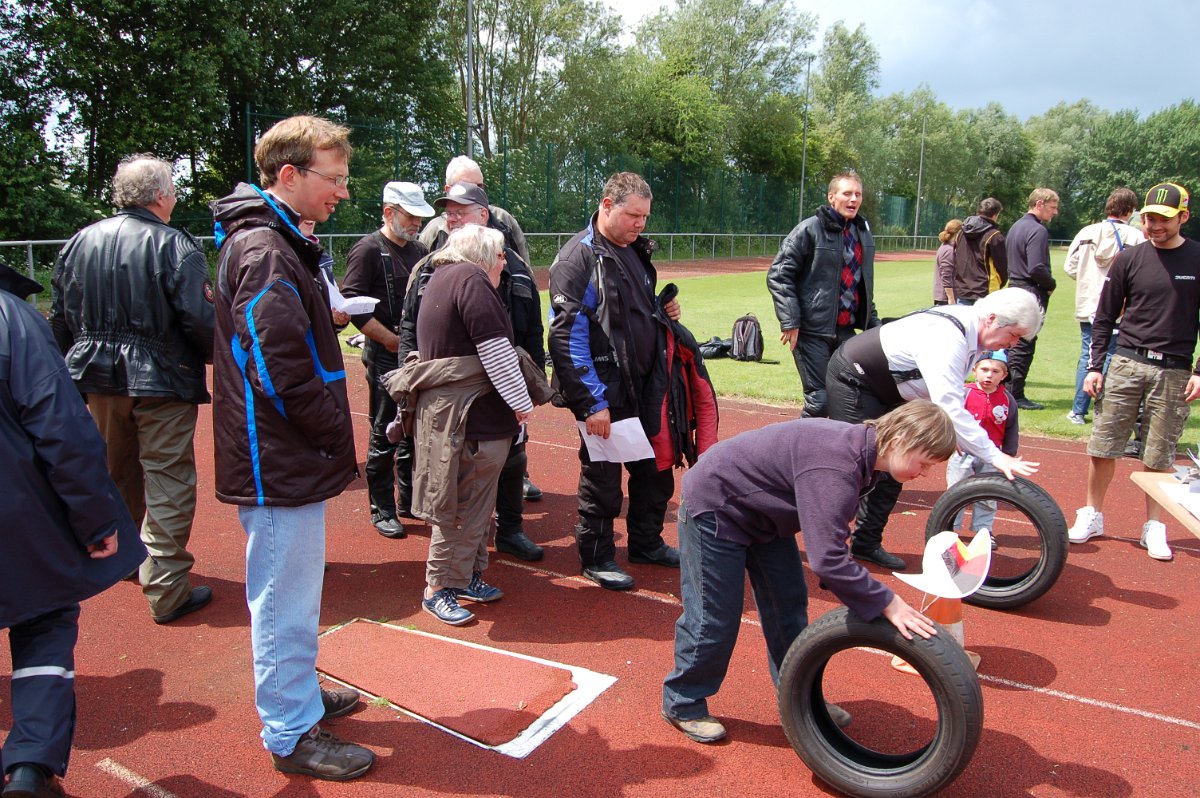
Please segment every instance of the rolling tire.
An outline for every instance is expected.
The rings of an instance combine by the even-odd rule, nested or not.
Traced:
[[[779,704],[784,731],[795,752],[817,777],[841,791],[860,798],[921,798],[947,786],[968,764],[979,741],[983,724],[983,698],[978,678],[962,648],[944,630],[930,639],[906,640],[892,624],[882,617],[868,623],[842,607],[826,613],[806,628],[789,649],[780,671]],[[930,689],[939,716],[934,737],[920,749],[904,754],[883,753],[863,746],[839,729],[826,711],[822,686],[825,668],[834,654],[857,647],[877,648],[901,657],[912,665]]]
[[[1055,583],[1065,566],[1068,548],[1067,525],[1061,509],[1049,494],[1037,484],[1020,477],[1010,481],[1001,474],[985,474],[967,478],[950,487],[933,505],[926,527],[926,540],[939,532],[951,529],[956,512],[977,501],[989,499],[1007,503],[1025,515],[1038,533],[1040,544],[1040,557],[1030,568],[1021,574],[1002,576],[989,574],[977,592],[962,600],[974,605],[995,609],[1013,609],[1029,603],[1046,593]]]

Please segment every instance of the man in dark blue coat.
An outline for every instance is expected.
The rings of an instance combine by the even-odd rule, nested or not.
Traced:
[[[13,725],[0,754],[5,779],[4,796],[62,796],[59,780],[65,774],[73,735],[75,712],[73,651],[78,635],[79,602],[112,586],[147,556],[133,520],[107,471],[105,445],[71,378],[46,321],[23,299],[42,290],[41,286],[0,263],[0,460],[6,464],[5,490],[0,493],[0,627],[8,628],[12,662],[11,695]]]

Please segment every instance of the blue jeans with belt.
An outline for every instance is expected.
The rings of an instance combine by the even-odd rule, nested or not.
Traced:
[[[742,620],[745,579],[748,575],[768,649],[770,676],[778,686],[779,669],[791,644],[807,625],[807,590],[796,536],[777,537],[766,543],[743,544],[718,538],[716,515],[708,511],[692,517],[683,503],[677,512],[681,560],[681,593],[683,612],[675,627],[674,668],[663,685],[663,715],[691,721],[708,715],[707,698],[717,693],[728,669]]]

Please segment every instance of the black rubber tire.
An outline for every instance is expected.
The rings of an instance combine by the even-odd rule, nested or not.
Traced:
[[[1044,594],[1054,585],[1065,566],[1068,548],[1067,525],[1061,509],[1050,495],[1037,484],[1020,477],[1010,481],[1001,474],[985,474],[967,478],[950,487],[933,505],[926,527],[926,539],[951,527],[956,513],[961,509],[979,500],[990,499],[1007,503],[1023,513],[1037,531],[1041,547],[1039,559],[1026,573],[1013,576],[988,576],[978,591],[963,601],[974,605],[995,609],[1012,609],[1026,605]]]
[[[882,617],[868,623],[843,607],[828,612],[806,628],[789,649],[780,672],[779,705],[784,732],[796,753],[816,776],[844,793],[862,798],[920,798],[947,786],[968,765],[981,736],[983,724],[983,700],[978,678],[964,652],[945,630],[929,639],[906,640],[891,623]],[[880,649],[901,657],[914,667],[929,686],[939,718],[934,737],[920,749],[904,754],[884,753],[867,748],[847,736],[828,716],[822,687],[824,671],[831,658],[842,651],[863,646]],[[881,659],[880,668],[888,667],[886,659]]]

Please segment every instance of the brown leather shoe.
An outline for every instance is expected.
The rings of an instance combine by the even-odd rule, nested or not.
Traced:
[[[664,719],[690,739],[702,743],[712,743],[722,740],[726,735],[726,730],[722,724],[710,715],[701,718],[688,720],[676,718],[663,714]]]
[[[361,695],[358,691],[351,688],[338,688],[326,689],[322,688],[320,692],[324,710],[322,721],[345,716],[355,709]]]
[[[366,748],[343,740],[316,725],[300,738],[293,752],[285,758],[273,753],[272,758],[275,769],[283,773],[311,776],[318,779],[334,781],[347,781],[360,777],[371,768],[375,760],[375,754]]]

